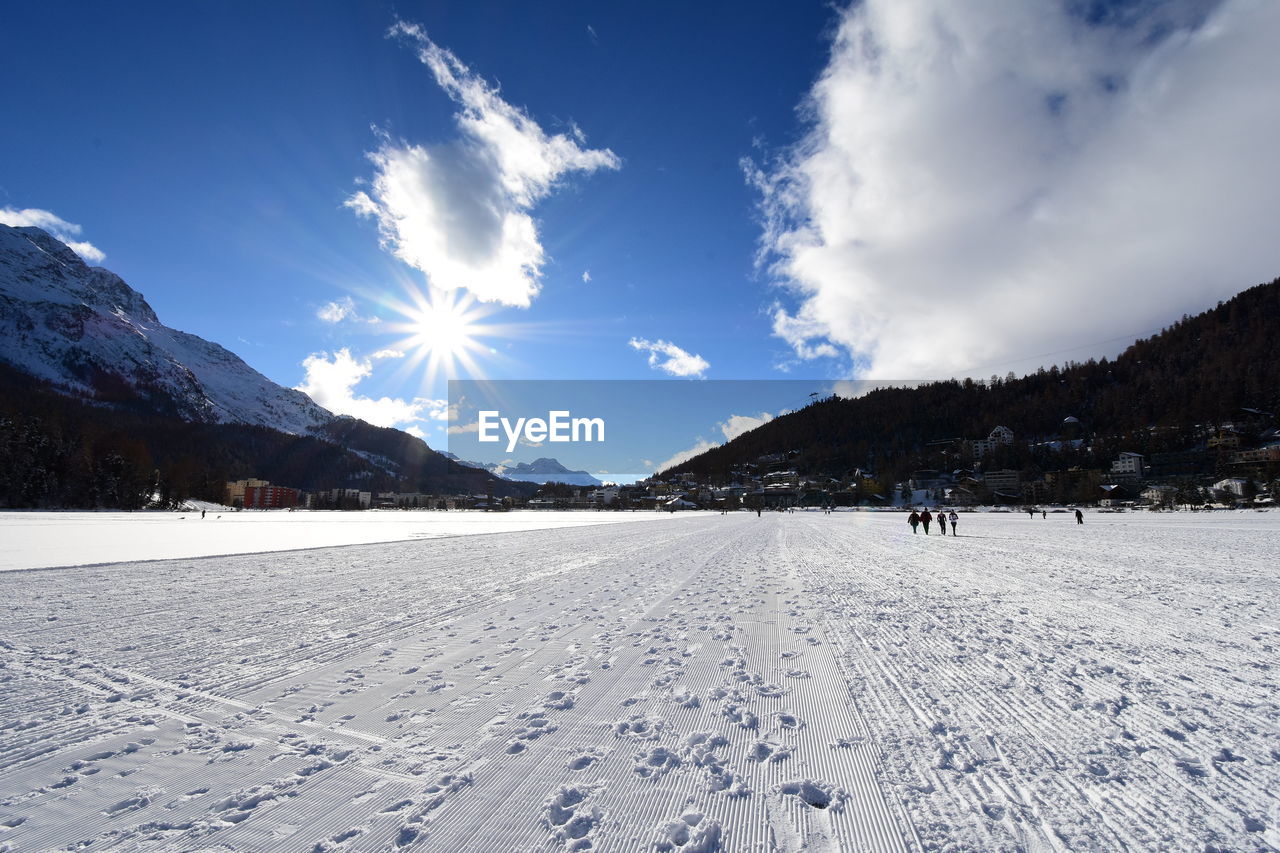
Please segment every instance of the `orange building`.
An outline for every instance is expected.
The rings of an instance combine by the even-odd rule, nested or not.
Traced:
[[[264,484],[262,485],[247,486],[244,491],[243,508],[292,508],[298,504],[300,493],[298,489]]]

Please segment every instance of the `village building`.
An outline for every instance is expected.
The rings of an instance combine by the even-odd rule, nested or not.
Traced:
[[[968,440],[964,443],[967,450],[974,459],[979,459],[995,450],[999,447],[1012,445],[1014,441],[1014,433],[1010,428],[1003,426],[996,426],[991,432],[986,439]]]

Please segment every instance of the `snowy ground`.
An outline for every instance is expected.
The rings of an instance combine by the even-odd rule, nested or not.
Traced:
[[[1246,851],[1280,848],[1276,548],[1280,513],[1090,515],[1081,527],[1070,516],[964,515],[959,538],[911,535],[902,514],[734,514],[279,553],[0,574],[0,850],[465,851],[1131,850]]]
[[[343,545],[556,528],[655,519],[656,513],[525,511],[499,514],[476,511],[386,511],[340,512],[236,511],[211,507],[202,519],[199,509],[176,512],[0,512],[0,571],[133,561],[268,552]]]

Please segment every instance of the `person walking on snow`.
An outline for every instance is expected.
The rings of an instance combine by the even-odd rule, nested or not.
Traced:
[[[929,528],[933,517],[926,507],[920,516],[920,520],[923,526],[925,534],[929,535]]]
[[[949,518],[951,525],[951,530],[953,537],[956,536],[956,525],[958,521],[958,515],[953,509],[949,514]]]
[[[1078,524],[1084,524],[1083,514],[1081,510],[1077,509],[1075,511],[1075,516]]]
[[[918,533],[917,528],[920,522],[920,517],[916,511],[913,509],[907,520],[912,529],[913,534]]]
[[[947,518],[945,512],[946,511],[940,510],[936,517],[939,523],[941,530],[941,535],[945,536],[947,528]]]

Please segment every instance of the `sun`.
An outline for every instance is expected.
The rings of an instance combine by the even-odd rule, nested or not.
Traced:
[[[421,307],[409,321],[415,329],[412,342],[428,352],[450,358],[462,357],[475,343],[474,316],[467,311],[467,306],[460,301],[447,298],[430,302]]]
[[[408,356],[405,367],[412,369],[425,364],[424,383],[433,385],[437,379],[456,378],[461,372],[474,377],[483,374],[477,356],[490,354],[492,350],[480,340],[496,333],[496,329],[480,323],[494,308],[480,304],[466,291],[429,288],[424,291],[412,290],[409,302],[392,305],[401,319],[388,324],[388,331],[405,335],[396,348],[404,350]]]

